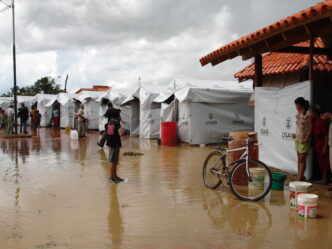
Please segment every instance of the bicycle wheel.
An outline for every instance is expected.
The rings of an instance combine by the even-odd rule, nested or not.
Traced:
[[[220,152],[216,151],[214,151],[208,155],[206,159],[203,167],[203,171],[202,173],[204,185],[209,188],[214,189],[218,187],[221,183],[221,172],[224,168],[224,161]]]
[[[265,197],[269,192],[271,188],[272,182],[272,176],[270,171],[266,165],[260,161],[256,160],[249,159],[249,177],[246,169],[246,159],[241,159],[235,164],[230,173],[230,187],[232,192],[237,198],[241,200],[252,201],[257,201]]]

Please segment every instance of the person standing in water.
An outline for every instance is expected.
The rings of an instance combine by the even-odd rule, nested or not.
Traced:
[[[309,102],[302,97],[298,97],[300,98],[295,99],[295,106],[297,111],[296,118],[296,124],[295,143],[295,147],[297,154],[298,163],[297,165],[298,169],[298,173],[297,180],[300,181],[305,180],[304,174],[306,167],[306,159],[308,154],[310,150],[311,143],[312,123],[309,108]]]
[[[120,120],[120,110],[118,109],[111,109],[113,110],[109,112],[110,116],[109,114],[110,121],[106,125],[105,129],[107,133],[107,141],[106,143],[108,147],[109,145],[109,160],[111,164],[109,182],[112,183],[118,183],[122,181],[124,181],[125,180],[117,176],[117,166],[119,161],[120,149],[122,145],[121,140],[119,133],[119,128],[121,127]]]

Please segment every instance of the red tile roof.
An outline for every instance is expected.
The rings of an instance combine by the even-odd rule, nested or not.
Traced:
[[[107,86],[95,85],[93,85],[93,88],[82,88],[74,92],[77,94],[81,92],[82,91],[107,91],[112,87]]]
[[[301,71],[305,67],[309,67],[309,55],[305,54],[287,53],[281,53],[273,52],[266,55],[262,57],[263,76],[269,76],[283,74],[291,73]],[[332,71],[332,60],[328,60],[326,55],[314,55],[314,70],[321,71]],[[254,78],[255,73],[254,62],[252,64],[246,67],[239,72],[233,75],[241,81]],[[315,47],[324,48],[324,44],[319,37],[315,42]],[[306,41],[294,45],[294,46],[309,47],[310,42]]]
[[[221,57],[226,56],[233,52],[235,52],[242,48],[249,46],[257,42],[268,38],[283,31],[286,31],[307,23],[327,17],[332,15],[332,0],[325,0],[311,7],[298,12],[271,25],[252,33],[222,47],[216,50],[201,58],[200,61],[201,65],[203,66]],[[213,64],[214,65],[220,63],[218,61]],[[227,59],[222,59],[221,62]]]

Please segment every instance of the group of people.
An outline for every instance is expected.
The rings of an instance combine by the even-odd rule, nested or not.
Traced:
[[[317,160],[317,162],[322,173],[321,180],[317,183],[327,184],[331,181],[332,158],[332,113],[324,111],[320,105],[309,106],[309,102],[302,97],[300,97],[295,100],[295,106],[297,111],[296,118],[296,123],[297,127],[294,135],[295,147],[297,153],[298,165],[297,163],[298,171],[297,181],[305,180],[304,174],[306,167],[306,159],[311,147],[313,147]],[[332,187],[327,190],[332,191]]]
[[[23,102],[21,105],[18,111],[17,115],[20,120],[20,128],[19,133],[22,134],[27,134],[27,122],[30,116],[31,120],[31,128],[32,130],[36,130],[40,125],[41,117],[41,115],[37,109],[36,105],[31,106],[30,112]],[[0,131],[6,134],[14,134],[14,107],[11,103],[5,112],[1,107],[0,110]]]
[[[13,134],[14,132],[14,111],[12,103],[6,110],[2,110],[4,109],[0,108],[0,132],[2,133],[9,134]]]

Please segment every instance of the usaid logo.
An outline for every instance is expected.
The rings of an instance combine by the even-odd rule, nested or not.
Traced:
[[[290,129],[292,128],[292,119],[289,117],[287,117],[285,121],[285,125],[286,131],[283,131],[281,134],[281,138],[284,140],[292,140],[293,138],[292,133],[290,133]]]
[[[262,120],[262,123],[263,127],[266,127],[266,117],[264,116]]]
[[[235,114],[235,119],[232,121],[233,125],[244,125],[244,120],[240,118],[240,115],[236,113]]]
[[[262,136],[269,136],[269,130],[270,129],[266,128],[267,124],[267,120],[265,116],[262,118],[262,124],[263,128],[261,128],[260,133]]]
[[[209,113],[208,115],[208,119],[210,119],[204,123],[207,125],[216,125],[219,123],[215,120],[213,119],[215,118],[213,113]]]
[[[187,118],[185,113],[184,112],[182,116],[182,120],[181,124],[184,125],[188,125],[188,121],[186,120]]]
[[[292,121],[290,117],[287,117],[285,122],[285,126],[287,130],[290,130],[292,126]]]

